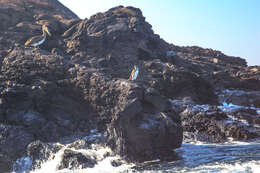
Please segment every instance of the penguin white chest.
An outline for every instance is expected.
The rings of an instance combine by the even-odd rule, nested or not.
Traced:
[[[45,38],[43,38],[43,39],[38,42],[37,42],[31,45],[34,46],[36,46],[34,47],[41,45],[45,40]]]
[[[133,78],[132,80],[136,80],[136,79],[138,76],[139,71],[138,67],[137,67],[134,73]]]

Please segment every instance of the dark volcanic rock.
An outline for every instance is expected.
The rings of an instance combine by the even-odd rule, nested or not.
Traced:
[[[15,45],[23,45],[28,38],[37,34],[40,35],[41,33],[41,27],[40,25],[44,24],[48,26],[51,30],[53,36],[47,45],[46,43],[40,47],[47,49],[50,49],[56,47],[60,48],[63,46],[59,43],[62,42],[60,35],[69,27],[80,19],[77,16],[58,1],[40,0],[0,0],[0,18],[2,22],[0,28],[0,34],[2,39],[0,39],[0,51],[5,51],[11,48]]]
[[[254,108],[239,106],[222,108],[223,106],[198,105],[194,104],[195,103],[188,99],[186,100],[173,100],[172,102],[173,106],[177,112],[180,112],[181,119],[183,128],[185,132],[184,139],[185,137],[185,141],[196,140],[207,142],[221,142],[226,141],[230,139],[235,140],[248,140],[260,137],[260,129],[258,124],[259,118],[258,114]]]
[[[34,139],[33,135],[28,132],[25,128],[21,126],[10,125],[2,124],[1,122],[0,127],[0,166],[1,164],[5,165],[0,167],[1,172],[9,170],[12,166],[11,163],[23,155],[24,155],[26,146]],[[1,159],[2,160],[4,161],[2,163]]]
[[[168,98],[177,99],[185,97],[190,97],[196,102],[202,104],[217,104],[217,96],[215,95],[213,86],[204,79],[197,74],[189,71],[182,68],[179,68],[169,63],[163,63],[159,60],[152,61],[148,61],[144,63],[147,75],[146,78],[147,82],[154,88],[155,88],[162,94],[168,97]]]
[[[30,159],[32,163],[32,169],[35,169],[40,168],[41,163],[42,163],[48,159],[61,148],[57,145],[51,145],[47,143],[42,142],[38,140],[30,143],[27,147],[27,155]]]
[[[95,167],[93,166],[97,163],[95,159],[96,158],[91,158],[90,156],[82,154],[82,153],[70,150],[71,149],[66,149],[63,154],[61,162],[58,168],[59,170],[62,169],[67,168],[72,169],[80,167],[83,168],[89,168]]]
[[[178,122],[171,117],[177,115],[168,115],[164,112],[158,112],[162,110],[155,107],[152,101],[140,98],[137,91],[133,92],[127,97],[133,97],[135,94],[137,97],[130,100],[122,99],[120,104],[121,105],[114,117],[113,117],[109,132],[111,140],[111,145],[114,150],[121,155],[125,155],[129,157],[127,159],[141,161],[153,159],[157,157],[161,157],[162,159],[166,156],[169,156],[173,148],[180,147],[182,139],[182,128]],[[173,112],[170,107],[167,106],[167,101],[162,98],[157,99],[162,100],[161,104],[166,103],[161,108],[169,113]],[[144,93],[150,97],[157,94],[149,90]],[[144,98],[148,97],[144,95]]]
[[[125,80],[112,80],[93,70],[88,70],[81,67],[76,75],[78,80],[76,84],[80,89],[81,87],[86,98],[98,112],[99,116],[98,118],[100,123],[99,127],[104,128],[106,123],[111,122],[109,125],[109,134],[110,144],[115,152],[123,156],[127,156],[131,160],[141,160],[152,159],[165,150],[169,151],[180,146],[182,139],[182,129],[179,123],[166,115],[162,116],[159,112],[164,111],[169,111],[170,107],[165,97],[159,95],[156,91],[138,84]],[[151,128],[144,129],[140,128],[141,124],[149,121],[154,122],[154,127],[152,124]],[[135,139],[144,137],[146,136],[147,145],[142,145],[139,140]],[[161,143],[152,143],[157,138],[161,138]],[[139,151],[145,151],[143,155]],[[70,71],[76,71],[76,69],[71,69]],[[169,134],[171,137],[167,137]]]
[[[122,122],[114,122],[118,124],[112,126],[116,127],[115,129],[113,138],[117,138],[115,142],[112,146],[115,150],[122,155],[127,155],[129,160],[134,160],[141,161],[150,160],[158,158],[164,159],[165,158],[175,154],[172,151],[173,148],[177,148],[181,146],[182,136],[182,129],[180,125],[174,122],[171,118],[167,116],[163,113],[159,113],[155,114],[145,114],[141,117],[135,117],[136,120],[130,120],[131,122],[121,119]],[[143,118],[139,121],[138,118]],[[174,157],[171,159],[175,159]]]
[[[50,141],[56,140],[61,136],[73,134],[73,130],[77,130],[77,124],[81,124],[85,121],[91,121],[90,116],[94,114],[94,110],[89,107],[82,97],[76,97],[78,96],[77,92],[72,92],[73,88],[66,81],[67,76],[68,64],[63,57],[49,53],[45,51],[20,48],[16,48],[4,59],[2,69],[3,79],[6,79],[3,91],[1,93],[4,107],[5,121],[25,126],[32,133],[40,139]]]
[[[142,15],[142,13],[139,9],[131,7],[116,7],[118,8],[113,8],[106,12],[93,15],[90,19],[86,19],[71,28],[66,32],[64,34],[67,46],[67,52],[72,55],[71,59],[74,61],[83,63],[91,67],[102,67],[107,69],[110,74],[114,77],[128,78],[131,70],[134,64],[138,64],[138,61],[149,60],[157,58],[164,58],[167,50],[167,43],[161,40],[159,36],[154,34],[151,28],[151,25],[147,23]]]
[[[181,114],[182,125],[184,129],[184,131],[192,132],[205,136],[206,141],[211,142],[219,142],[224,141],[226,140],[226,136],[219,126],[219,124],[223,121],[228,118],[225,114],[217,111],[208,112],[197,112],[197,113],[192,111],[188,109],[184,110]]]
[[[256,107],[260,107],[260,91],[253,91],[235,90],[224,90],[219,94],[221,94],[220,99],[219,97],[220,102],[232,103],[233,104],[243,106],[252,107],[250,106]]]

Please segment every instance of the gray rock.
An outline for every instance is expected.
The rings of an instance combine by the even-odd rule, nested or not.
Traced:
[[[40,168],[41,164],[46,161],[54,154],[59,150],[62,148],[58,145],[45,143],[38,140],[32,142],[28,145],[26,151],[27,149],[27,155],[30,159],[32,163],[32,169],[35,169]]]
[[[11,169],[12,163],[13,161],[25,154],[26,147],[30,142],[34,140],[34,137],[24,128],[20,126],[8,125],[0,123],[0,160],[4,160],[4,162],[0,162],[0,163],[6,165],[2,167],[0,167],[1,172],[6,170]]]
[[[96,158],[91,158],[91,157],[82,153],[78,152],[68,149],[66,149],[63,154],[62,157],[62,159],[60,165],[58,167],[59,170],[67,168],[70,169],[74,169],[79,167],[84,168],[93,168],[97,163],[95,159]]]

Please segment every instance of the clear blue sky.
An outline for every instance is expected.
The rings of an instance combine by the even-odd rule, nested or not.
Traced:
[[[194,45],[219,50],[228,55],[239,56],[246,59],[249,65],[260,65],[260,0],[60,0],[63,4],[67,6],[81,18],[87,18],[98,12],[103,12],[115,6],[121,5],[137,7],[141,9],[148,22],[153,26],[153,30],[169,43],[182,46],[190,46]]]

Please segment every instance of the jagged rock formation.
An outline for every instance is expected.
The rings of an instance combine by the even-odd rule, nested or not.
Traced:
[[[185,131],[196,131],[202,135],[214,136],[217,140],[209,141],[222,141],[229,137],[240,139],[247,139],[260,136],[260,133],[249,134],[244,130],[236,136],[235,129],[240,127],[235,124],[229,125],[233,128],[220,126],[218,121],[227,120],[227,114],[222,112],[217,107],[222,101],[218,99],[216,91],[224,89],[241,89],[254,90],[258,95],[260,91],[260,67],[247,67],[245,60],[237,57],[229,57],[218,51],[196,47],[180,47],[168,44],[157,35],[153,33],[152,26],[146,22],[139,8],[118,6],[105,12],[94,15],[88,19],[81,20],[73,13],[57,1],[43,0],[13,0],[9,1],[0,0],[0,19],[4,21],[0,28],[0,148],[0,171],[10,170],[13,161],[25,154],[28,144],[28,154],[38,167],[37,158],[47,157],[48,152],[40,148],[48,148],[48,144],[42,142],[56,142],[67,136],[86,136],[91,130],[96,128],[107,135],[104,143],[111,147],[115,153],[125,157],[128,161],[142,161],[158,158],[163,159],[174,159],[175,155],[171,150],[181,146],[183,135],[183,126]],[[24,42],[31,36],[41,32],[41,24],[46,24],[51,30],[53,37],[48,38],[40,48],[34,49],[23,46]],[[67,150],[59,169],[66,168],[74,161],[78,167],[83,162],[88,161],[86,167],[93,166],[96,162],[92,158]],[[214,106],[211,110],[214,114],[196,112],[185,112],[186,106],[175,104],[171,100],[189,98],[193,105],[200,104],[210,104]],[[136,81],[129,81],[128,78],[134,65],[138,65],[140,72]],[[259,98],[250,101],[255,107],[259,107]],[[243,96],[244,100],[233,102],[242,105],[247,101],[247,96]],[[41,156],[36,154],[33,148],[40,150]],[[252,124],[256,124],[260,121],[255,118]],[[235,101],[236,95],[229,98]],[[202,124],[209,128],[201,128]],[[20,147],[14,147],[18,142]],[[251,112],[250,117],[256,116]]]

